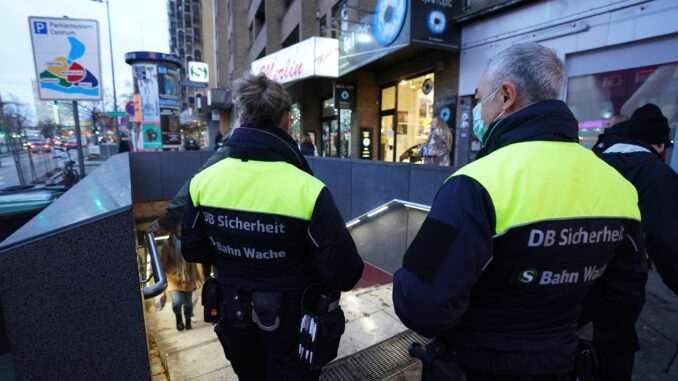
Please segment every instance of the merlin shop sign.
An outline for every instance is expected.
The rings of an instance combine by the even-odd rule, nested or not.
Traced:
[[[255,61],[251,65],[251,72],[255,74],[263,73],[269,78],[277,81],[281,83],[286,83],[314,76],[321,77],[337,78],[338,46],[338,42],[336,39],[319,37],[312,37]]]
[[[453,16],[461,12],[462,0],[377,0],[374,10],[358,22],[353,24],[348,30],[342,32],[339,41],[339,75],[341,76],[368,64],[396,51],[411,45],[416,45],[451,51],[459,51],[461,33],[459,27],[454,23]]]

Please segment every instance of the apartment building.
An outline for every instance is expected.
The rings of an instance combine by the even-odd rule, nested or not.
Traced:
[[[215,61],[215,20],[213,10],[214,0],[168,0],[168,9],[170,45],[170,53],[179,57],[181,62],[180,73],[180,119],[185,136],[190,136],[196,139],[202,148],[208,146],[218,125],[218,118],[214,122],[208,107],[208,97],[209,89],[216,87]],[[207,82],[188,81],[189,62],[207,63],[209,69]]]
[[[371,0],[215,0],[214,5],[216,40],[216,88],[210,92],[210,107],[220,113],[220,128],[224,131],[237,126],[238,120],[231,93],[233,81],[246,72],[262,72],[284,84],[293,99],[293,137],[298,140],[305,133],[311,133],[321,156],[371,159],[398,162],[423,162],[417,147],[428,139],[432,117],[441,116],[454,131],[457,124],[456,107],[459,84],[459,67],[461,31],[456,19],[462,17],[472,20],[518,5],[527,1]]]

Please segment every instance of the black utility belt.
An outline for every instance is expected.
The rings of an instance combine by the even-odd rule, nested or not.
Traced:
[[[268,332],[275,331],[280,325],[280,310],[282,299],[282,292],[254,291],[247,288],[240,288],[234,292],[224,292],[216,279],[210,278],[204,283],[202,298],[204,309],[204,322],[215,324],[222,322],[234,327],[247,327],[254,323],[262,330]]]

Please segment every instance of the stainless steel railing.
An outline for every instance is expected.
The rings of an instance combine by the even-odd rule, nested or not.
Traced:
[[[154,280],[154,284],[143,287],[143,293],[144,299],[149,299],[161,294],[167,289],[167,281],[155,241],[154,236],[152,232],[147,232],[145,235],[146,247],[150,255],[152,271],[152,279]],[[150,281],[151,277],[140,281],[144,284]]]

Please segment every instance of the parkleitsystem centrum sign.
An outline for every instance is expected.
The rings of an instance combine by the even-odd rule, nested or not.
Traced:
[[[97,20],[61,18],[29,17],[29,25],[33,51],[39,95],[41,100],[98,100],[102,99],[101,80],[101,71],[99,45],[99,29]]]

